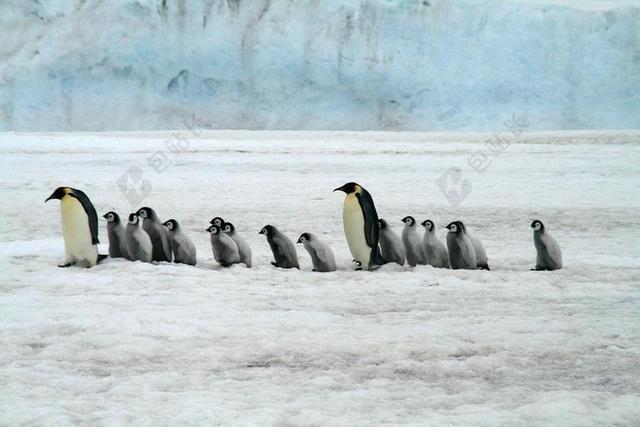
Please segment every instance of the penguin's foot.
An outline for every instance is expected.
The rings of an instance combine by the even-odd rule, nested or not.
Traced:
[[[274,263],[272,260],[271,265],[275,267],[279,267],[279,266],[275,261]]]
[[[355,259],[352,262],[356,264],[359,267],[363,266],[361,265],[363,264],[359,261]]]
[[[70,262],[68,263],[63,264],[57,266],[60,268],[65,268],[70,267],[76,264],[74,263],[76,262]]]

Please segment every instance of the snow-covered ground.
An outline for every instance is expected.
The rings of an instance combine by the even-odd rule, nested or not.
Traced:
[[[444,425],[637,425],[640,419],[640,197],[640,132],[531,134],[518,137],[480,173],[469,168],[468,159],[495,139],[492,135],[219,132],[196,135],[184,130],[175,137],[165,134],[114,134],[0,135],[0,425],[120,424],[365,425],[399,424]],[[342,195],[330,190],[353,179],[369,189],[381,214],[399,231],[404,214],[444,223],[459,218],[485,243],[493,271],[458,271],[387,266],[374,273],[353,271],[341,226]],[[84,189],[100,214],[112,209],[124,214],[144,205],[154,207],[163,219],[174,217],[182,223],[198,247],[198,267],[109,261],[92,269],[56,268],[63,255],[58,202],[42,203],[59,184]],[[312,273],[308,254],[299,246],[302,272],[272,269],[267,243],[257,231],[270,222],[294,238],[306,230],[322,236],[336,251],[340,272],[326,274]],[[254,249],[255,268],[235,267],[223,270],[214,265],[205,227],[215,214],[233,221]],[[566,269],[555,272],[531,272],[535,257],[530,226],[532,218],[541,218],[563,246]],[[461,167],[470,193],[456,208],[450,205],[435,182],[451,167]],[[120,189],[130,171],[129,191],[142,182],[143,200],[126,199]],[[106,252],[106,228],[101,217],[102,251]],[[184,149],[175,156],[165,144]]]

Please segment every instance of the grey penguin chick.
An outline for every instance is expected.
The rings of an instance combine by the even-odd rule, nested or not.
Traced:
[[[210,239],[215,260],[223,267],[227,267],[240,262],[240,257],[237,244],[216,225],[212,225],[206,230],[210,232]]]
[[[400,265],[404,265],[405,261],[405,248],[401,239],[389,226],[386,220],[382,219],[378,219],[378,226],[380,231],[379,236],[379,243],[382,257],[385,261],[394,262]]]
[[[467,231],[466,227],[462,221],[458,221],[460,227],[462,227],[465,233],[470,240],[474,248],[476,255],[476,264],[478,268],[486,270],[490,270],[488,264],[488,260],[485,249],[480,240],[478,239]]]
[[[127,245],[129,252],[130,259],[133,261],[151,262],[152,260],[153,244],[147,232],[141,227],[140,220],[136,213],[131,213],[126,228]]]
[[[466,234],[464,227],[460,226],[460,221],[455,221],[446,226],[449,231],[446,238],[450,264],[452,269],[471,269],[473,270],[477,268],[476,255],[473,245]]]
[[[126,233],[125,229],[118,214],[113,211],[111,211],[102,216],[107,220],[107,226],[109,246],[108,254],[112,258],[123,258],[130,259],[128,251]]]
[[[282,233],[274,226],[270,225],[265,225],[259,233],[265,235],[273,254],[275,261],[270,263],[274,266],[282,268],[295,268],[299,269],[299,264],[295,247],[292,241],[287,236]]]
[[[411,216],[407,216],[402,219],[402,221],[405,225],[402,234],[402,240],[405,247],[406,257],[407,262],[412,268],[418,264],[425,264],[421,240],[417,232],[415,219]]]
[[[162,224],[168,229],[169,238],[175,264],[176,263],[181,263],[191,265],[196,265],[196,250],[195,246],[189,237],[186,235],[181,226],[175,219],[170,219]]]
[[[250,247],[240,234],[236,231],[235,227],[232,223],[228,222],[224,222],[223,230],[236,244],[238,248],[240,258],[240,262],[245,264],[247,268],[251,268],[252,264],[252,252]]]
[[[560,247],[557,241],[546,229],[543,223],[539,220],[534,220],[531,225],[533,229],[533,237],[534,243],[537,253],[536,265],[534,270],[549,270],[549,271],[561,269],[563,266],[561,251]]]
[[[163,226],[156,213],[152,208],[144,207],[138,210],[137,215],[143,219],[142,226],[151,239],[153,246],[153,250],[152,261],[166,261],[171,262],[172,260],[171,248],[167,229]]]
[[[420,224],[425,228],[425,230],[422,243],[423,243],[423,253],[427,264],[437,268],[450,268],[449,255],[446,246],[437,238],[435,225],[432,220],[427,219]]]
[[[320,272],[331,272],[336,271],[336,262],[334,253],[328,245],[320,240],[313,233],[302,233],[296,243],[302,243],[312,259],[313,271]]]

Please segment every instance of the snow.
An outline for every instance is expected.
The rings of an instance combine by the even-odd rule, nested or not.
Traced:
[[[215,129],[420,130],[494,131],[501,129],[501,118],[513,111],[526,112],[532,130],[585,129],[635,129],[640,128],[640,0],[539,1],[505,0],[439,0],[417,1],[394,0],[270,1],[209,0],[200,2],[143,0],[70,0],[62,2],[31,2],[7,0],[0,3],[0,131],[74,130],[136,130],[182,128],[181,118],[193,113],[202,118],[201,126]]]
[[[147,158],[158,151],[168,154],[165,142],[176,138],[168,133],[106,134],[0,134],[0,353],[0,425],[123,424],[363,425],[404,424],[435,425],[635,425],[640,417],[640,301],[639,190],[640,132],[537,133],[512,136],[512,143],[481,174],[468,167],[467,158],[495,137],[485,134],[179,132],[184,148],[160,174],[147,164]],[[373,273],[353,271],[341,223],[343,195],[330,190],[353,179],[370,191],[380,214],[399,232],[403,215],[433,219],[439,227],[459,217],[486,246],[492,271],[456,271],[388,265]],[[84,189],[100,214],[113,209],[124,215],[144,204],[154,207],[162,219],[177,218],[197,245],[199,266],[157,265],[111,260],[91,269],[55,267],[64,258],[58,205],[44,200],[60,184]],[[316,233],[335,250],[339,272],[311,273],[311,261],[301,245],[297,245],[303,271],[272,269],[268,244],[257,232],[269,222],[293,238],[306,231]],[[232,220],[253,249],[255,268],[214,266],[206,227],[215,214]],[[562,246],[566,269],[554,272],[530,272],[536,259],[530,226],[532,218],[541,218]],[[435,182],[451,166],[459,166],[472,185],[471,192],[457,207],[451,206]],[[132,166],[138,166],[152,187],[143,200],[131,206],[115,182]],[[101,251],[106,254],[106,223],[100,218]]]

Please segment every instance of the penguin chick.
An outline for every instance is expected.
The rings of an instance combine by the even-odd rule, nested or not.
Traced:
[[[423,239],[423,253],[427,264],[437,268],[450,268],[449,255],[446,246],[437,238],[435,225],[432,220],[427,219],[420,224],[425,228]]]
[[[240,235],[236,230],[234,225],[229,222],[224,222],[223,230],[236,244],[238,248],[240,259],[240,263],[244,263],[247,268],[251,268],[252,264],[252,253],[251,249],[245,240]]]
[[[240,262],[240,257],[237,244],[227,235],[223,233],[218,225],[211,225],[207,230],[210,234],[210,239],[215,260],[223,267],[227,267]]]
[[[109,256],[112,258],[123,258],[130,259],[127,246],[126,231],[117,212],[111,211],[102,216],[107,220],[107,226],[109,245]]]
[[[211,225],[215,225],[221,228],[222,229],[225,222],[222,217],[216,216],[210,222]]]
[[[473,270],[477,268],[476,255],[473,245],[467,235],[464,228],[460,226],[460,222],[456,221],[446,226],[449,231],[446,237],[448,251],[449,255],[450,265],[452,269],[471,269]]]
[[[561,269],[563,266],[561,251],[559,244],[556,240],[546,229],[543,223],[539,220],[534,220],[531,225],[533,232],[533,237],[534,243],[537,253],[536,265],[534,270],[549,270],[549,271]]]
[[[317,238],[314,234],[308,233],[302,233],[296,243],[302,243],[312,259],[313,271],[320,272],[331,272],[336,271],[336,262],[334,253],[328,245]]]
[[[299,264],[295,247],[292,241],[287,236],[282,233],[274,226],[270,225],[265,225],[259,233],[265,235],[274,256],[275,262],[271,262],[272,266],[283,268],[295,268],[299,269]]]
[[[470,240],[474,248],[476,255],[476,264],[478,268],[486,270],[490,270],[488,263],[488,260],[485,249],[479,239],[472,235],[467,231],[466,227],[462,221],[458,221],[460,227],[462,227],[465,233]]]
[[[143,219],[142,226],[151,239],[153,246],[153,253],[152,257],[153,261],[166,261],[171,262],[172,260],[171,248],[167,229],[163,226],[156,213],[152,208],[144,207],[137,211],[138,216]]]
[[[127,246],[130,258],[133,261],[152,262],[153,244],[148,234],[141,226],[140,220],[136,213],[131,213],[129,216],[126,228],[126,234]]]
[[[175,219],[170,219],[162,224],[168,229],[168,234],[175,264],[176,263],[181,263],[191,265],[196,265],[196,250],[195,246],[189,237],[186,235],[181,226]]]
[[[406,257],[407,262],[412,268],[418,264],[425,264],[421,240],[417,232],[416,223],[415,219],[411,216],[407,216],[402,219],[402,221],[405,225],[402,234],[402,240],[405,247]]]
[[[394,262],[400,265],[404,265],[405,261],[405,247],[400,237],[389,227],[385,219],[378,219],[379,234],[379,243],[382,257],[385,261]]]

